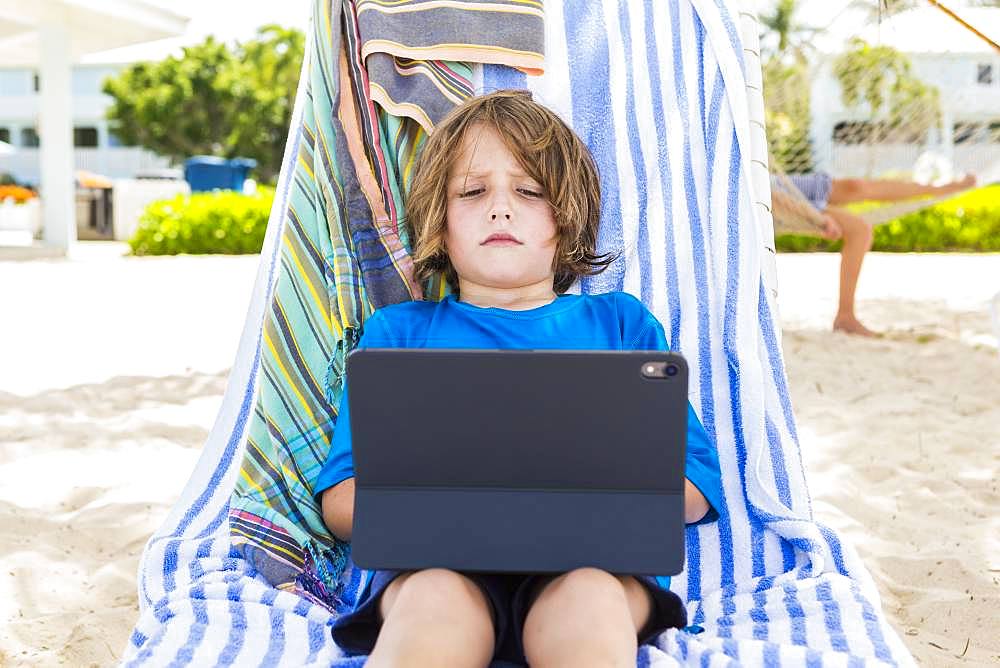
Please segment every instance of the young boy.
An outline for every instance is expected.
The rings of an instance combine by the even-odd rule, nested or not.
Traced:
[[[583,143],[557,116],[519,92],[502,91],[464,103],[439,124],[420,155],[407,202],[408,220],[415,236],[414,259],[419,279],[444,271],[454,292],[440,303],[410,302],[383,308],[368,318],[360,347],[667,350],[663,327],[635,298],[623,293],[575,296],[563,294],[577,277],[601,272],[612,259],[595,253],[601,196],[595,164]],[[648,641],[669,627],[684,627],[687,618],[680,599],[666,588],[669,579],[613,574],[589,568],[558,575],[458,573],[437,568],[415,572],[377,572],[355,611],[336,620],[333,639],[345,650],[370,654],[369,666],[487,666],[493,658],[535,666],[634,666],[638,643]],[[322,503],[324,521],[335,536],[348,541],[352,531],[354,488],[347,395],[345,390],[330,455],[313,487]],[[689,405],[685,515],[687,523],[713,522],[722,501],[718,457]],[[498,419],[517,420],[498,407]]]

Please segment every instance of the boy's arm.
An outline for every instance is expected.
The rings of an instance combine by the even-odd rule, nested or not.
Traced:
[[[687,524],[699,524],[712,522],[718,519],[719,511],[724,505],[720,464],[715,446],[710,440],[704,427],[689,402],[688,406],[685,495],[685,520]]]
[[[342,541],[349,542],[352,536],[355,490],[355,482],[353,477],[346,479],[322,493],[321,503],[323,520],[329,530]]]
[[[320,504],[323,520],[328,530],[339,539],[349,541],[352,531],[354,500],[354,478],[353,455],[351,440],[348,389],[345,383],[340,405],[339,414],[335,428],[329,454],[319,474],[313,482],[313,494]]]
[[[330,451],[320,472],[313,482],[313,493],[320,504],[323,521],[332,534],[345,542],[350,540],[352,534],[355,492],[353,457],[350,423],[349,398],[349,387],[345,379]],[[396,343],[390,335],[382,312],[375,311],[365,323],[365,330],[356,348],[375,347],[396,347]]]
[[[720,466],[715,446],[710,439],[689,402],[687,412],[687,432],[685,496],[685,524],[707,523],[717,520],[723,501]],[[654,316],[634,297],[627,296],[622,298],[622,309],[627,313],[623,320],[623,339],[626,349],[667,351],[669,347],[662,326]]]
[[[684,508],[686,524],[695,524],[704,518],[710,509],[710,505],[699,489],[689,480],[685,478],[685,503]],[[353,495],[353,485],[352,490]]]

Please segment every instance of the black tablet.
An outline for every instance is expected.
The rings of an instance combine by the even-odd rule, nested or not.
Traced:
[[[365,349],[352,352],[347,361],[356,494],[351,558],[362,568],[411,570],[437,567],[463,571],[518,572],[563,572],[587,566],[622,574],[674,575],[682,570],[684,558],[684,494],[688,369],[682,356],[667,352],[396,349]]]

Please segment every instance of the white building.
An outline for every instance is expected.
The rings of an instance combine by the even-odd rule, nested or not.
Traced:
[[[168,167],[167,160],[143,149],[123,146],[109,126],[105,114],[112,100],[101,92],[103,80],[119,73],[126,65],[99,64],[95,65],[78,65],[73,68],[71,82],[72,95],[73,157],[75,169],[86,170],[113,178],[129,178],[139,173]],[[0,173],[9,173],[18,181],[38,186],[41,176],[38,123],[42,114],[38,73],[32,68],[0,68],[0,140],[11,144],[17,151],[0,158]]]
[[[0,0],[0,67],[7,68],[10,86],[16,91],[0,110],[0,117],[29,121],[27,127],[19,125],[14,150],[19,152],[24,139],[33,144],[33,131],[40,139],[38,150],[38,180],[41,191],[44,240],[51,247],[65,252],[76,239],[74,164],[74,127],[78,116],[74,109],[75,100],[73,66],[89,55],[125,46],[178,36],[184,32],[188,20],[168,10],[136,0]],[[81,140],[93,140],[92,131],[82,130],[78,133]],[[83,109],[96,115],[97,109]]]
[[[813,80],[811,104],[812,116],[811,136],[816,166],[837,176],[873,176],[889,171],[904,171],[915,166],[920,157],[938,156],[953,167],[954,172],[993,172],[1000,167],[1000,52],[935,7],[924,7],[900,13],[882,22],[854,32],[871,44],[890,46],[907,55],[912,63],[912,74],[940,91],[941,124],[921,141],[873,144],[848,140],[843,129],[868,119],[867,112],[846,109],[841,99],[840,86],[832,72],[833,55],[824,57]],[[966,8],[956,9],[960,16],[996,42],[1000,42],[1000,8]]]

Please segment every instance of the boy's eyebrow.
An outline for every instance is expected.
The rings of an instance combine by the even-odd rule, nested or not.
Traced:
[[[456,180],[482,177],[488,175],[489,172],[485,171],[468,171],[470,172],[458,173],[451,177],[451,180]],[[534,178],[522,170],[514,170],[507,173],[512,176]]]

